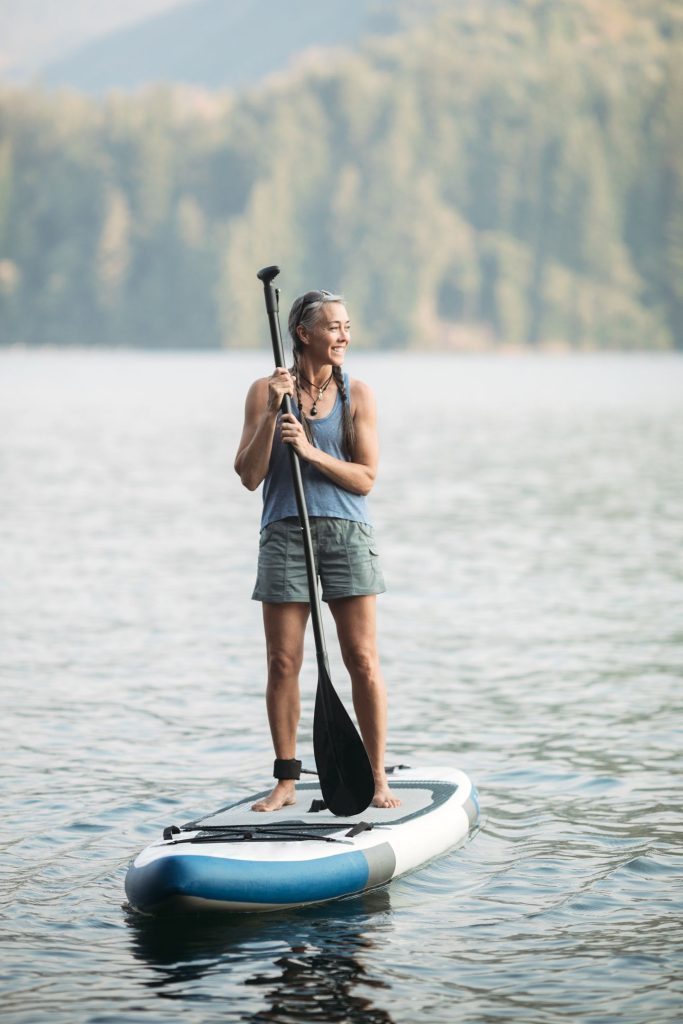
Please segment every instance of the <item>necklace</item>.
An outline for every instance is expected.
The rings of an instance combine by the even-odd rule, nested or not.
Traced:
[[[333,378],[333,373],[331,373],[325,382],[321,385],[316,385],[311,382],[299,371],[298,376],[308,385],[318,391],[317,399],[308,388],[304,388],[313,400],[313,404],[310,411],[310,416],[313,417],[317,415],[317,405],[323,398],[326,390]]]

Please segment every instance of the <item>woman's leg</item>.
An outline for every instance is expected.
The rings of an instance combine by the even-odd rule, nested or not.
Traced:
[[[397,807],[401,801],[390,791],[384,765],[387,724],[387,704],[386,691],[380,668],[376,640],[376,596],[370,595],[329,600],[329,606],[335,620],[343,660],[351,677],[353,701],[363,741],[371,763],[375,782],[374,807]]]
[[[268,717],[276,759],[293,759],[296,755],[296,741],[300,710],[299,675],[303,658],[304,635],[309,612],[309,604],[296,602],[277,604],[263,602],[263,611],[268,673],[266,700]],[[295,803],[295,782],[291,780],[279,780],[269,796],[253,805],[252,810],[271,811]]]

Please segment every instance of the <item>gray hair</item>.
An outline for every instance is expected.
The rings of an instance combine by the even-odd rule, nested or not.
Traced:
[[[307,331],[311,330],[317,321],[324,304],[338,302],[344,302],[344,297],[325,290],[314,290],[297,297],[292,305],[288,319],[288,328],[295,350],[301,348],[301,342],[297,332],[298,326],[303,326]]]

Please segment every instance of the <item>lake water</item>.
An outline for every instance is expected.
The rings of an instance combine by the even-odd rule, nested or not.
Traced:
[[[198,815],[268,784],[272,758],[263,702],[264,663],[259,606],[251,602],[260,498],[243,490],[232,469],[247,384],[270,367],[268,355],[9,351],[0,354],[0,670],[2,674],[0,1015],[15,1022],[358,1022],[378,1024],[582,1021],[636,1024],[680,1020],[683,1012],[681,803],[683,627],[683,361],[680,356],[480,357],[350,354],[349,369],[375,386],[380,408],[382,463],[372,502],[389,591],[379,602],[380,645],[392,704],[388,762],[462,766],[480,788],[481,826],[466,844],[422,870],[363,898],[292,913],[156,924],[127,910],[122,883],[129,858],[171,823]],[[311,725],[316,673],[311,650],[302,677],[304,700],[300,755],[311,766]],[[333,681],[345,701],[350,692],[328,627]]]

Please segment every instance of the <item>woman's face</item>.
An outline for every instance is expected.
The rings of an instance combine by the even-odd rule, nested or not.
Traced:
[[[304,346],[303,351],[307,356],[321,365],[342,365],[350,340],[350,324],[345,306],[340,302],[330,302],[323,305],[317,320],[313,327],[309,330],[300,325],[298,329],[299,336]]]

